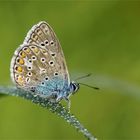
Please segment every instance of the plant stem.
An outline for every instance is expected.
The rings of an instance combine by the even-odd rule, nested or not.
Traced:
[[[1,93],[14,96],[18,96],[31,101],[36,104],[38,104],[43,107],[48,109],[52,112],[63,118],[68,123],[74,127],[86,137],[87,139],[92,140],[97,140],[84,126],[80,123],[76,117],[72,114],[63,106],[61,105],[63,104],[57,103],[53,103],[49,101],[49,100],[42,97],[38,95],[31,93],[33,92],[28,92],[21,89],[19,89],[15,87],[8,87],[0,86],[0,93]]]

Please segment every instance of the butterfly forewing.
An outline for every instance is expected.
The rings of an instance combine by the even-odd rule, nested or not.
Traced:
[[[59,76],[58,75],[63,78],[62,82],[66,81],[69,86],[70,81],[69,80],[69,76],[64,56],[62,49],[58,40],[54,32],[50,26],[45,22],[41,22],[36,25],[32,27],[32,28],[28,33],[23,43],[15,52],[11,62],[11,76],[13,80],[17,85],[19,87],[28,88],[26,89],[33,87],[37,85],[41,82],[46,78],[52,79],[55,75]],[[64,84],[66,83],[62,83],[60,84]]]

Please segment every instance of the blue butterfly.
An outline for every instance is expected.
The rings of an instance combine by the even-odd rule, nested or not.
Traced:
[[[78,91],[79,87],[79,84],[73,81],[70,81],[69,75],[63,52],[59,42],[53,30],[50,26],[49,24],[44,21],[42,21],[32,27],[27,34],[27,35],[22,45],[21,44],[19,48],[17,48],[11,61],[11,77],[13,81],[16,85],[17,87],[25,90],[34,92],[36,94],[48,99],[53,102],[58,102],[63,99],[64,99],[69,102],[69,97],[73,94]]]

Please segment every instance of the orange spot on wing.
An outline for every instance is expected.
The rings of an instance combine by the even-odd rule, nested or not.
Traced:
[[[26,57],[26,54],[22,51],[21,50],[20,55],[23,59],[24,58]]]
[[[17,76],[19,77],[15,80],[19,83],[17,84],[23,85],[24,83],[24,78],[21,76]]]
[[[17,60],[20,65],[23,65],[24,64],[24,60],[23,59],[19,59]]]
[[[30,53],[30,49],[28,48],[25,50],[23,50],[27,53]]]
[[[48,52],[44,49],[42,49],[42,53],[44,53],[44,54]]]
[[[35,53],[38,53],[39,51],[40,50],[36,47],[34,50]]]
[[[23,70],[21,66],[17,66],[15,69],[17,70],[15,71],[21,72],[19,73],[23,72]]]

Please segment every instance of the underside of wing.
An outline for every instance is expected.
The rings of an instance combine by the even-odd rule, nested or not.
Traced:
[[[63,52],[59,42],[54,32],[49,25],[45,22],[41,22],[36,25],[32,27],[32,28],[28,33],[23,43],[15,52],[11,62],[11,75],[12,79],[16,84],[17,86],[25,88],[30,88],[39,84],[46,79],[47,80],[51,79],[50,80],[54,77],[58,76],[62,78],[62,82],[64,81],[66,82],[62,84],[68,84],[69,86],[69,75],[66,64]]]

